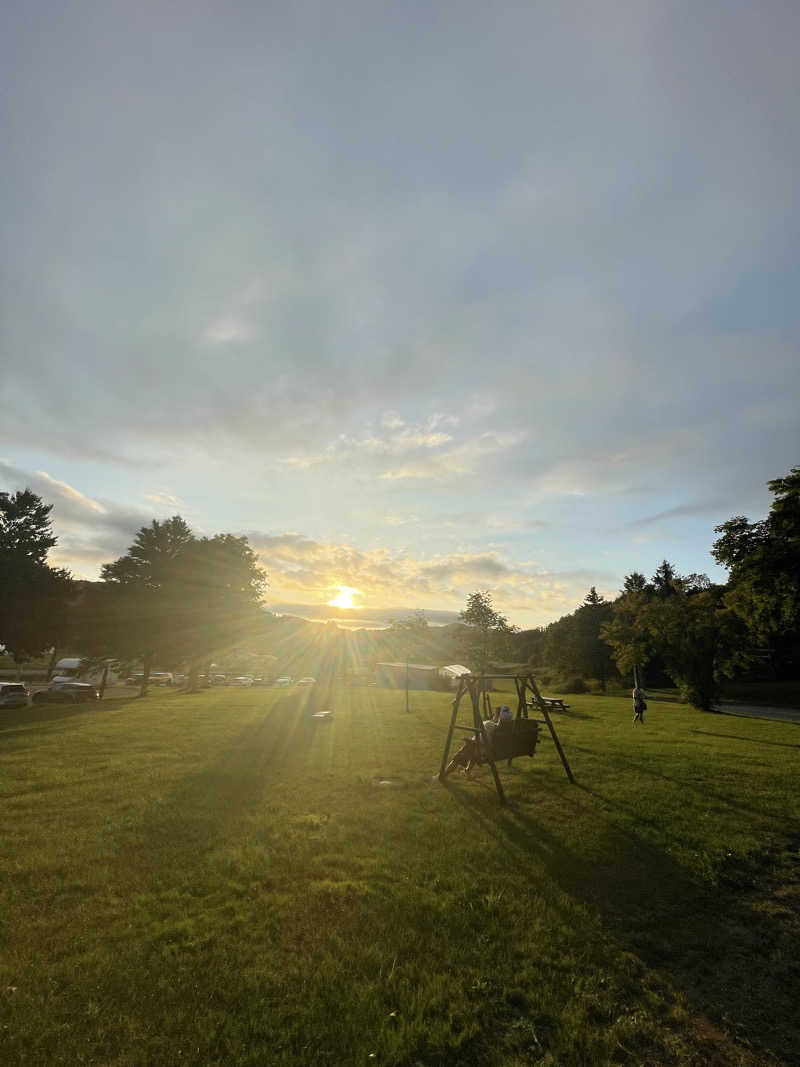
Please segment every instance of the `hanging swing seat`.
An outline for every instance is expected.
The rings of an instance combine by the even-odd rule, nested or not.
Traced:
[[[515,721],[499,723],[493,730],[485,730],[486,742],[480,737],[479,745],[480,753],[479,762],[484,762],[488,752],[495,761],[525,756],[533,757],[539,738],[539,726],[537,720],[521,718]]]
[[[486,763],[490,767],[500,802],[505,804],[505,797],[496,763],[506,760],[509,767],[514,758],[525,756],[532,757],[541,738],[540,726],[546,726],[569,780],[575,781],[549,713],[557,698],[542,698],[531,672],[514,675],[462,675],[454,702],[438,778],[442,783],[456,767],[462,767],[468,775],[472,765]],[[517,695],[517,711],[512,721],[494,721],[489,694],[492,682],[499,679],[512,681]],[[464,731],[471,736],[450,759],[450,751],[455,731]],[[471,723],[458,722],[459,710],[464,697],[471,712]],[[537,710],[544,718],[530,718],[529,709]]]

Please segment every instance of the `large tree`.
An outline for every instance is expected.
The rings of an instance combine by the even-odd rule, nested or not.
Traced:
[[[53,506],[44,504],[40,497],[28,489],[11,494],[4,492],[0,493],[0,559],[26,559],[32,563],[44,564],[49,551],[58,541],[52,530],[50,514]]]
[[[603,628],[602,635],[613,649],[617,666],[624,674],[638,664],[643,666],[656,656],[661,657],[669,674],[678,685],[683,698],[698,708],[710,711],[719,694],[721,680],[734,674],[747,659],[747,640],[742,624],[724,603],[724,588],[717,586],[705,590],[683,589],[680,579],[674,579],[671,595],[649,597],[643,592],[634,592],[620,598],[614,603],[614,618]]]
[[[475,673],[486,673],[494,661],[505,659],[508,654],[511,635],[516,632],[516,627],[511,626],[505,616],[494,609],[491,594],[487,591],[477,591],[469,595],[466,608],[459,614],[459,620],[464,626],[461,636],[461,646],[466,662]]]
[[[118,660],[140,660],[143,665],[142,695],[146,692],[151,668],[157,659],[161,666],[169,668],[188,662],[193,686],[200,662],[257,634],[265,621],[259,605],[267,581],[246,538],[225,534],[197,539],[180,515],[161,522],[155,521],[139,530],[127,554],[102,569],[103,581],[116,587],[119,594],[106,600]],[[122,617],[127,623],[121,627],[117,624]]]
[[[609,647],[600,637],[601,629],[611,619],[612,605],[598,594],[595,587],[591,587],[583,602],[574,612],[561,618],[546,628],[544,644],[544,659],[563,676],[574,675],[583,678],[598,678],[604,691],[611,668],[611,653]]]
[[[743,620],[758,643],[772,650],[778,672],[795,670],[800,660],[800,468],[794,467],[788,475],[767,483],[775,498],[766,519],[751,523],[745,516],[735,516],[715,529],[719,536],[711,549],[715,559],[730,571],[730,588],[726,597],[727,604]]]
[[[178,613],[182,603],[181,579],[183,567],[182,555],[193,540],[192,532],[184,520],[177,515],[163,522],[155,520],[148,526],[140,528],[126,554],[102,568],[102,579],[116,588],[116,595],[106,601],[115,642],[115,658],[122,662],[141,661],[143,668],[141,695],[146,695],[151,669],[157,659],[162,667],[173,660],[177,651]],[[114,625],[123,617],[126,625]]]
[[[193,539],[181,556],[181,603],[176,609],[177,625],[175,637],[180,644],[180,658],[189,663],[190,688],[195,689],[200,664],[211,657],[262,634],[268,621],[260,606],[266,586],[266,576],[246,538],[222,533],[210,538]]]
[[[30,489],[13,493],[0,493],[0,642],[21,669],[22,664],[41,655],[48,649],[58,644],[64,632],[68,600],[74,587],[68,571],[47,565],[47,554],[58,540],[52,532],[50,513],[53,505],[47,505]]]

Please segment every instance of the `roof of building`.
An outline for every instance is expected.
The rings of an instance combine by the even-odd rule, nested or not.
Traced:
[[[429,671],[436,671],[439,669],[436,665],[424,664],[407,663],[404,661],[400,662],[379,662],[377,665],[378,668],[394,668],[406,670],[406,666],[410,669]]]

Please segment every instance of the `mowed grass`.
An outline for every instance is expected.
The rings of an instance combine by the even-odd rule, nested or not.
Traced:
[[[488,770],[444,786],[432,780],[440,761],[451,706],[447,694],[413,692],[407,715],[402,692],[344,688],[331,691],[217,690],[194,696],[160,692],[140,701],[127,694],[93,707],[40,707],[5,713],[0,721],[0,932],[0,1062],[12,1064],[749,1064],[797,1062],[800,941],[798,862],[800,726],[702,713],[671,703],[650,702],[645,727],[632,727],[629,700],[572,696],[571,711],[554,719],[577,782],[570,785],[550,740],[502,774],[510,804],[500,809]],[[319,705],[333,708],[333,722],[314,724],[308,712]]]

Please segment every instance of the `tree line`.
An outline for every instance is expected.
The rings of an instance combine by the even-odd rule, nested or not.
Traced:
[[[682,575],[665,559],[650,578],[632,570],[614,601],[603,598],[593,586],[575,611],[540,629],[520,631],[495,609],[489,592],[472,592],[462,613],[453,650],[472,670],[487,672],[497,663],[522,662],[556,671],[563,678],[598,679],[602,690],[610,680],[629,678],[635,666],[649,685],[676,683],[685,699],[702,708],[711,708],[723,679],[757,667],[777,678],[796,678],[800,669],[800,467],[768,483],[774,497],[768,516],[755,522],[738,515],[717,527],[711,555],[730,573],[726,584],[713,584],[705,574]],[[91,661],[143,666],[143,692],[154,664],[167,668],[187,665],[193,688],[201,668],[220,652],[261,636],[269,619],[260,606],[267,580],[246,538],[227,534],[199,538],[179,515],[140,528],[126,554],[102,568],[100,582],[77,582],[63,569],[51,566],[46,558],[56,543],[50,516],[52,508],[28,489],[0,496],[0,642],[18,665],[69,645]],[[409,658],[424,658],[431,637],[423,614],[392,626],[386,634]]]
[[[721,682],[755,668],[777,679],[797,678],[800,667],[800,468],[793,468],[788,475],[768,482],[774,498],[767,518],[753,522],[739,515],[714,528],[717,537],[711,550],[714,559],[730,573],[726,584],[713,584],[705,574],[680,575],[673,564],[665,559],[649,580],[637,570],[626,576],[618,597],[607,601],[592,587],[579,608],[548,626],[520,635],[521,648],[531,665],[548,665],[563,675],[597,678],[604,690],[608,678],[630,677],[635,667],[653,684],[676,684],[685,700],[708,710],[719,695]]]
[[[267,580],[246,538],[225,534],[199,538],[179,515],[162,522],[155,520],[138,531],[126,554],[102,568],[100,582],[76,582],[66,570],[49,565],[47,555],[56,542],[50,515],[53,508],[28,489],[0,495],[0,641],[18,666],[52,651],[51,670],[58,649],[67,646],[80,649],[85,661],[143,667],[142,693],[146,693],[151,669],[157,662],[162,668],[188,664],[190,687],[195,687],[200,669],[216,652],[257,634],[265,621],[260,606]]]

